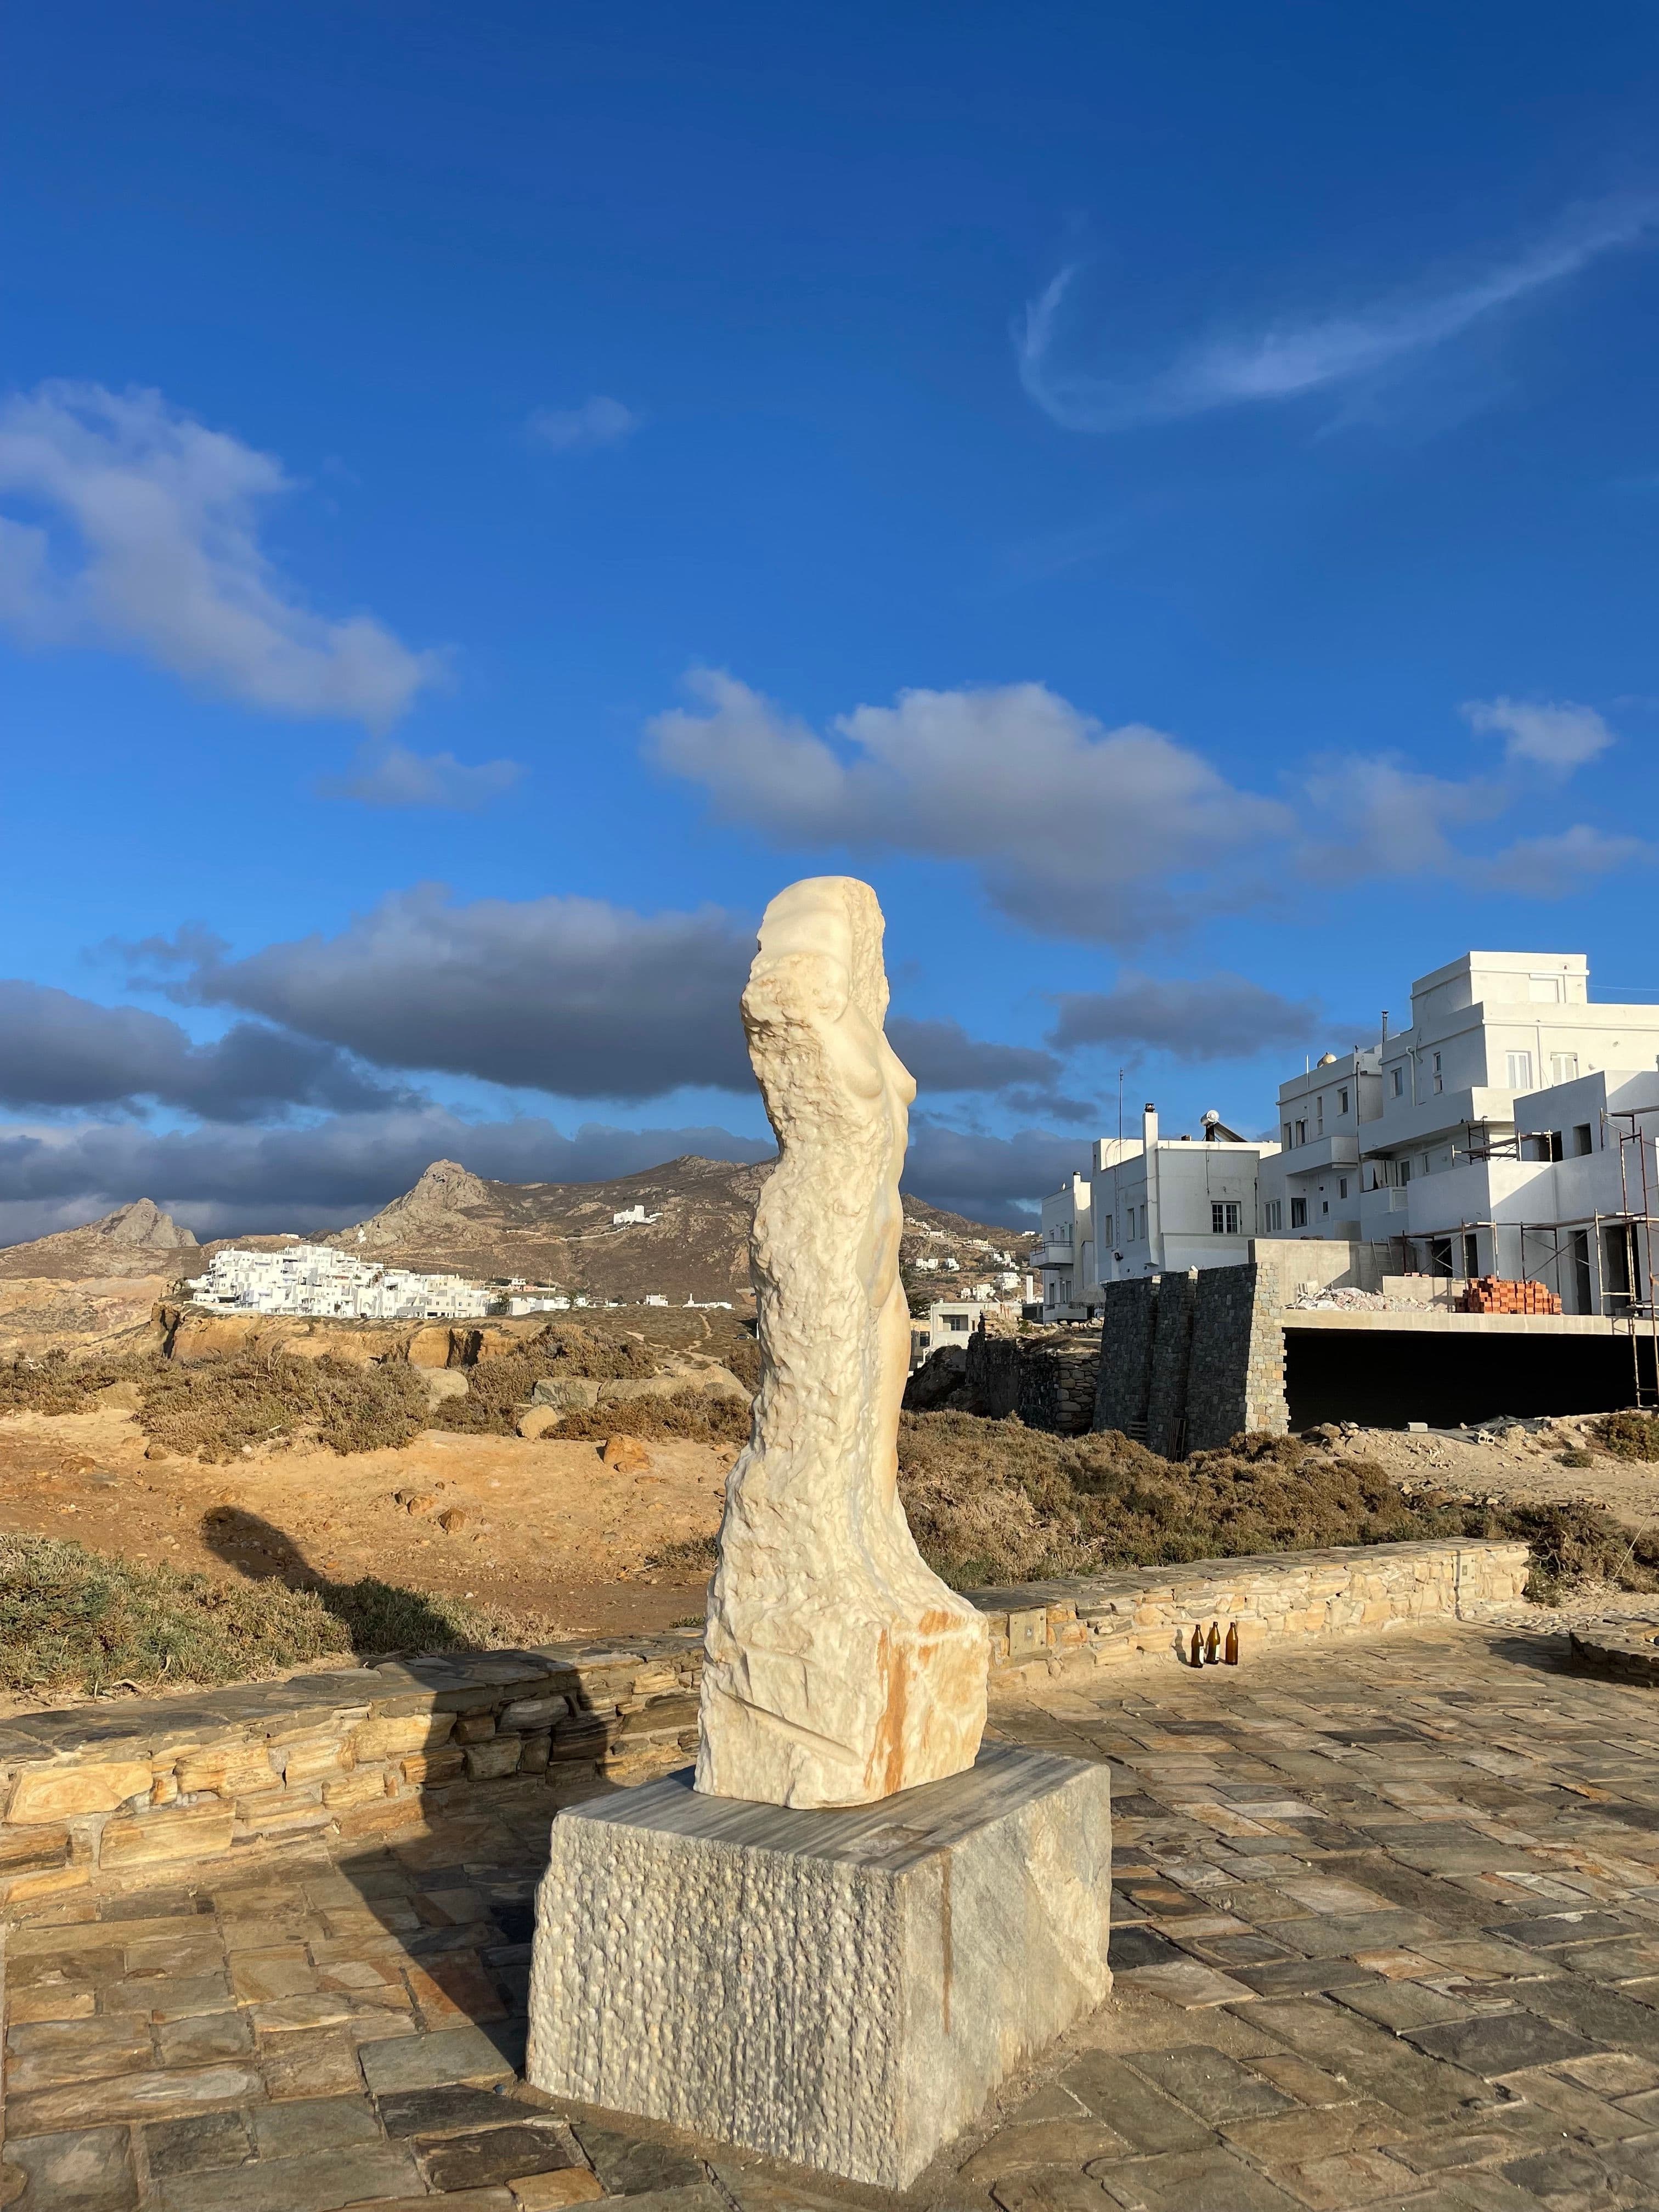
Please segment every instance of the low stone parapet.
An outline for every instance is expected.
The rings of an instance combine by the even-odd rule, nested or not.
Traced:
[[[0,1912],[14,1917],[62,1909],[76,1891],[317,1834],[367,1844],[458,1809],[518,1802],[552,1809],[684,1764],[696,1747],[702,1632],[690,1629],[617,1647],[579,1644],[448,1655],[295,1675],[289,1680],[149,1700],[101,1701],[0,1721]],[[1529,1566],[1522,1544],[1449,1540],[1206,1561],[968,1594],[991,1624],[994,1673],[1032,1664],[1114,1664],[1167,1652],[1196,1620],[1237,1623],[1244,1654],[1264,1644],[1462,1616],[1521,1596]]]
[[[1595,1673],[1651,1686],[1659,1685],[1659,1634],[1650,1621],[1623,1626],[1609,1622],[1570,1632],[1571,1665],[1579,1671]]]
[[[1237,1625],[1243,1651],[1279,1640],[1369,1632],[1438,1618],[1469,1618],[1480,1606],[1515,1602],[1522,1595],[1531,1566],[1528,1547],[1519,1543],[1449,1539],[1237,1557],[969,1593],[991,1625],[994,1668],[1075,1660],[1109,1665],[1172,1651],[1176,1636],[1200,1621]]]

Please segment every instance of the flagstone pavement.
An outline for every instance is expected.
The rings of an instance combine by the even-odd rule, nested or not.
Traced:
[[[775,2166],[708,2142],[536,2096],[519,2081],[533,1886],[545,1845],[546,1814],[458,1817],[386,1849],[294,1847],[167,1887],[111,1891],[12,1930],[5,1955],[7,2106],[0,2203],[29,2212],[525,2212],[605,2197],[631,2200],[617,2212],[799,2212],[890,2203],[954,2212],[1334,2212],[1352,2205],[1465,2212],[1659,2206],[1659,1696],[1567,1672],[1559,1640],[1465,1625],[1192,1672],[1168,1662],[1108,1677],[1030,1670],[995,1698],[994,1729],[1006,1738],[1112,1763],[1115,1794],[1114,1998],[1021,2076],[902,2199]]]

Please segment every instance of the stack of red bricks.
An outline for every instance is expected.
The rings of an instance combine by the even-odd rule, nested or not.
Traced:
[[[1460,1304],[1460,1310],[1473,1314],[1559,1315],[1563,1310],[1560,1297],[1541,1284],[1486,1276],[1470,1279]]]

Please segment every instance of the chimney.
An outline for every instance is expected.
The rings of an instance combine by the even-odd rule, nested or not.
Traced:
[[[1158,1140],[1158,1125],[1157,1110],[1154,1103],[1147,1102],[1143,1107],[1143,1144],[1145,1149],[1149,1154]]]

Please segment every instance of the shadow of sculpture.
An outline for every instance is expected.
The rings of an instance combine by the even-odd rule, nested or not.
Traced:
[[[333,1581],[313,1565],[291,1535],[260,1516],[236,1506],[220,1504],[204,1515],[201,1536],[209,1551],[239,1574],[253,1580],[280,1579],[288,1588],[312,1592],[347,1632],[354,1656],[382,1657],[394,1653],[433,1652],[469,1648],[477,1642],[477,1622],[455,1602],[366,1576],[351,1582]]]

